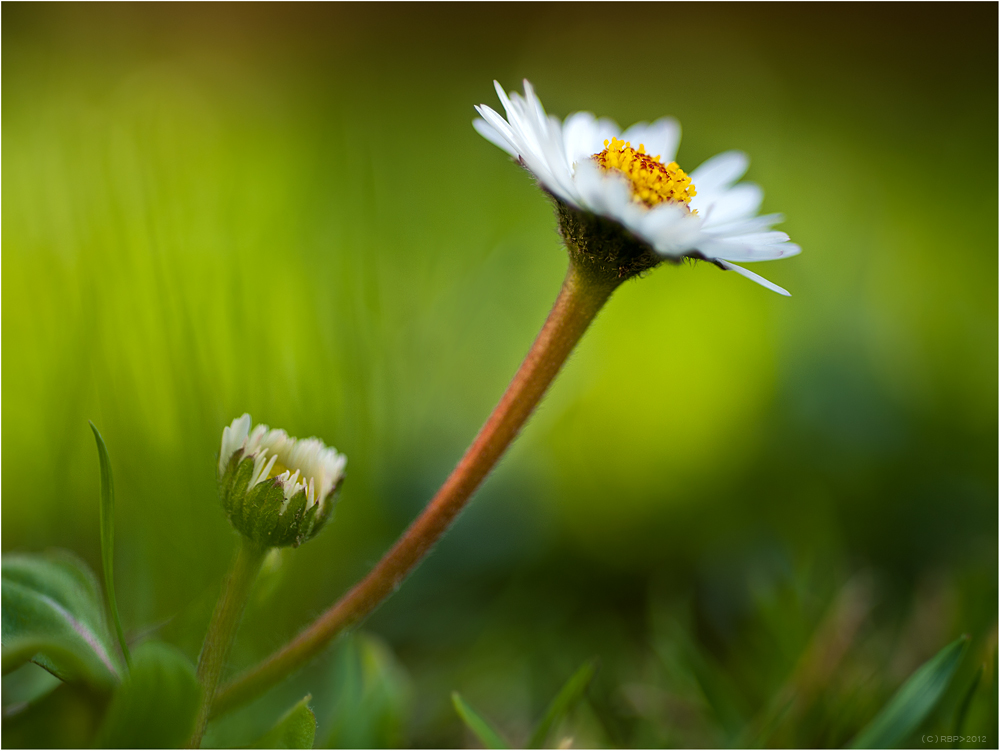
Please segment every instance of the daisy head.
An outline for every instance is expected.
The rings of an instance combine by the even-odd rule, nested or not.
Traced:
[[[785,233],[770,229],[783,218],[779,214],[757,215],[764,194],[757,185],[737,182],[747,170],[748,158],[741,152],[731,151],[717,155],[688,173],[675,160],[681,127],[671,118],[639,123],[623,131],[611,120],[580,111],[562,120],[546,114],[530,83],[524,80],[524,95],[508,93],[494,82],[506,119],[484,103],[476,108],[481,117],[472,123],[479,133],[515,158],[555,200],[560,229],[574,265],[596,277],[619,281],[635,276],[665,260],[677,262],[685,258],[706,260],[723,269],[733,271],[785,296],[789,292],[735,263],[773,260],[801,252]]]
[[[245,413],[223,430],[218,469],[221,495],[224,509],[237,530],[264,547],[297,546],[317,533],[330,516],[336,493],[344,477],[346,457],[316,438],[298,439],[289,436],[282,430],[259,424],[251,430],[251,416]]]

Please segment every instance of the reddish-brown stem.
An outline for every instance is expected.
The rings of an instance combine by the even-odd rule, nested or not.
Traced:
[[[254,698],[314,656],[338,633],[367,616],[396,589],[445,532],[519,432],[591,322],[617,286],[619,281],[597,280],[584,276],[571,264],[559,295],[541,331],[499,403],[457,466],[424,510],[366,577],[284,647],[219,690],[212,708],[212,716],[221,714]]]

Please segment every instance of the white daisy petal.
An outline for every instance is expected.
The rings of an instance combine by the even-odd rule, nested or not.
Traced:
[[[789,292],[783,288],[756,274],[755,273],[741,267],[725,261],[718,262],[727,269],[734,271],[748,279],[784,296],[791,296]]]
[[[594,148],[597,141],[597,121],[593,114],[588,112],[577,112],[567,117],[563,125],[563,137],[567,161],[571,164],[579,160],[586,158],[595,153]]]
[[[593,161],[588,160],[578,165],[575,177],[575,182],[584,206],[595,213],[617,218],[623,208],[631,202],[628,184],[625,179],[617,175],[604,173]]]
[[[562,130],[567,159],[571,165],[588,159],[603,149],[604,141],[620,135],[620,129],[614,121],[608,118],[597,119],[591,112],[577,112],[567,117],[563,124]]]
[[[728,222],[737,221],[754,215],[758,211],[763,198],[763,192],[757,185],[749,183],[743,183],[733,187],[718,196],[712,204],[710,215],[706,216],[705,223],[706,228]],[[700,192],[700,188],[696,182],[696,188]]]
[[[752,246],[771,245],[788,242],[790,238],[786,233],[779,231],[772,231],[768,232],[735,235],[728,237],[729,241]]]
[[[235,419],[223,431],[219,460],[219,474],[224,473],[233,454],[242,447],[248,436],[251,423],[251,417],[247,412],[240,417]]]
[[[706,227],[706,233],[723,236],[736,236],[768,229],[773,225],[782,222],[784,218],[782,214],[768,214],[749,218]]]
[[[700,248],[705,257],[712,260],[725,260],[739,262],[753,262],[773,260],[791,257],[800,253],[802,248],[791,242],[753,246],[741,245],[725,242],[727,243],[703,243]]]
[[[668,205],[661,205],[648,212],[645,225],[639,233],[656,251],[665,256],[673,258],[680,258],[698,248],[698,241],[701,236],[701,223],[698,218],[690,215],[680,207]]]
[[[481,118],[478,118],[473,121],[473,126],[477,132],[492,143],[505,151],[514,157],[518,156],[517,151],[509,141],[503,136],[491,125]]]
[[[743,152],[735,151],[727,151],[710,158],[689,174],[697,189],[699,197],[708,194],[714,200],[718,192],[738,180],[746,171],[749,165],[749,158]]]
[[[637,123],[623,133],[613,121],[583,111],[572,114],[562,122],[546,113],[530,82],[524,81],[524,95],[505,92],[498,82],[493,82],[507,119],[486,105],[475,107],[483,119],[474,120],[474,127],[485,138],[518,159],[548,191],[573,208],[609,218],[667,258],[690,256],[712,260],[784,295],[787,291],[728,261],[760,261],[788,257],[801,251],[784,233],[769,230],[782,219],[781,214],[757,215],[764,195],[759,187],[748,183],[733,185],[746,171],[750,160],[743,152],[731,151],[714,156],[689,174],[690,182],[674,163],[681,126],[671,118],[662,118],[652,123]],[[605,142],[621,137],[623,144],[605,147]],[[641,168],[637,152],[641,143],[645,151]],[[637,168],[626,176],[624,164]],[[601,154],[601,164],[592,158]]]
[[[674,118],[664,117],[651,124],[643,123],[638,123],[628,128],[621,136],[621,140],[630,141],[636,149],[641,143],[648,154],[660,157],[661,162],[668,164],[674,160],[680,138],[680,125]]]

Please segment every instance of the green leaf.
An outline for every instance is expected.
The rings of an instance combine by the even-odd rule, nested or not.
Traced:
[[[453,704],[456,711],[466,725],[485,747],[489,749],[507,749],[512,748],[493,727],[492,725],[473,710],[461,697],[458,692],[452,692],[452,698]]]
[[[954,726],[952,734],[957,737],[961,736],[967,714],[977,689],[980,683],[985,670],[985,664],[981,664],[977,670],[963,696],[955,715]],[[958,747],[958,741],[956,741],[956,747]]]
[[[14,667],[30,658],[63,680],[85,680],[96,685],[111,686],[119,679],[120,669],[106,626],[96,580],[86,564],[64,550],[45,554],[10,554],[2,558],[2,607],[0,613],[2,640],[5,647],[4,670]]]
[[[273,728],[253,744],[252,748],[293,749],[309,749],[313,748],[317,723],[315,716],[308,704],[312,697],[307,695],[283,716]]]
[[[944,648],[915,671],[871,722],[858,735],[851,744],[851,748],[893,748],[905,742],[938,703],[945,691],[961,661],[969,640],[967,636],[963,636]]]
[[[131,659],[118,611],[113,580],[114,534],[114,486],[110,458],[104,440],[93,422],[89,422],[95,437],[99,458],[101,481],[100,523],[101,535],[102,561],[104,576],[106,597],[118,638],[119,644],[127,665],[131,669]]]
[[[10,717],[20,713],[42,700],[58,687],[64,685],[58,678],[36,664],[26,663],[9,674],[5,672],[2,689],[3,715],[5,721]]]
[[[78,652],[72,643],[57,637],[38,638],[34,637],[21,637],[10,640],[3,645],[2,662],[2,672],[4,676],[32,661],[41,653],[45,655],[45,659],[59,666],[59,671],[64,679],[91,679],[90,673],[93,667],[90,661]],[[105,685],[101,672],[96,681],[100,685]],[[41,666],[44,661],[40,658],[35,661]],[[55,675],[55,671],[49,670]]]
[[[560,690],[549,706],[545,714],[529,740],[529,748],[538,749],[543,747],[550,731],[582,698],[596,671],[596,661],[588,661],[573,674]]]
[[[193,665],[178,649],[161,642],[151,641],[142,644],[134,651],[132,668],[129,675],[115,691],[100,731],[98,747],[106,748],[180,748],[188,739],[193,729],[201,693]]]
[[[346,636],[339,644],[331,664],[329,696],[332,709],[327,724],[330,729],[323,746],[330,748],[396,748],[405,746],[405,731],[409,717],[411,689],[408,675],[391,650],[386,644],[372,635],[361,632]]]

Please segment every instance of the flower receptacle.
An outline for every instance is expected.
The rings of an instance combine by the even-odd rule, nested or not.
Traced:
[[[590,212],[575,208],[553,196],[560,233],[572,263],[583,277],[592,282],[616,286],[628,279],[639,276],[663,262],[663,256],[655,252],[652,247],[635,236],[618,223]]]
[[[316,535],[332,515],[333,503],[340,486],[335,487],[323,504],[308,504],[305,488],[287,498],[280,478],[270,478],[249,488],[254,472],[253,457],[246,457],[241,449],[231,457],[226,471],[220,479],[219,490],[223,507],[234,529],[264,548],[289,546],[296,547]]]

